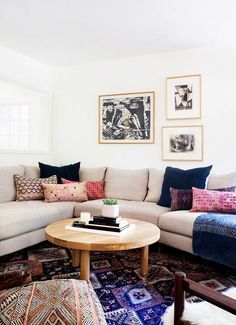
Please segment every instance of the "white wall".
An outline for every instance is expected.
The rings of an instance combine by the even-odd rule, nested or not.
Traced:
[[[23,55],[17,53],[8,48],[0,45],[0,80],[2,84],[7,83],[21,87],[32,92],[39,93],[43,99],[43,97],[52,98],[52,70],[51,68]],[[51,136],[49,142],[49,150],[42,152],[37,151],[33,153],[28,153],[24,154],[20,153],[12,153],[8,154],[4,152],[0,154],[0,165],[30,164],[37,164],[38,161],[51,161]],[[4,87],[0,87],[0,97],[5,97],[6,95]],[[50,122],[44,123],[45,125],[49,123],[51,124],[51,112],[47,112],[50,114],[45,114],[45,119],[50,119]],[[45,130],[43,127],[40,131],[42,137]]]
[[[127,59],[115,60],[85,64],[77,66],[54,68],[54,162],[61,163],[69,163],[79,161],[85,166],[95,166],[106,165],[123,168],[162,167],[169,165],[185,168],[203,165],[214,164],[214,172],[222,172],[235,171],[236,161],[236,141],[235,137],[236,121],[236,50],[230,49],[225,50],[207,49],[203,50],[195,49],[183,51],[163,53],[157,55],[137,57]],[[138,145],[126,144],[98,144],[98,95],[127,92],[149,91],[154,90],[156,94],[155,144]],[[165,121],[165,77],[197,73],[202,73],[202,98],[203,116],[202,120]],[[204,162],[167,162],[161,160],[161,127],[166,125],[204,125]]]

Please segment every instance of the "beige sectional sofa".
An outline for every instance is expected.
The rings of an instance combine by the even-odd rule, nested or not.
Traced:
[[[120,214],[125,217],[148,221],[159,226],[161,230],[160,242],[192,253],[192,233],[194,221],[198,215],[203,213],[194,213],[187,211],[172,211],[168,208],[162,207],[157,205],[161,192],[164,170],[152,169],[128,170],[102,167],[100,168],[80,168],[80,181],[88,181],[105,179],[105,196],[118,198],[120,206]],[[16,174],[31,178],[39,177],[39,168],[34,166],[0,167],[0,256],[4,255],[35,244],[45,240],[44,229],[50,223],[57,220],[68,218],[74,216],[78,217],[82,211],[88,211],[95,215],[101,213],[102,200],[87,201],[82,203],[70,202],[45,203],[42,201],[37,201],[15,202],[16,195],[13,175]],[[236,184],[236,172],[231,174],[218,176],[214,175],[209,177],[208,188],[216,188],[232,186]]]

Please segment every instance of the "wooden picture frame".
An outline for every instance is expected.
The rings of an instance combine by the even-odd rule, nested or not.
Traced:
[[[154,132],[155,110],[155,95],[154,91],[148,91],[146,92],[122,93],[117,94],[101,95],[99,97],[99,132],[98,136],[100,144],[154,144]]]
[[[194,125],[192,126],[172,126],[162,127],[162,160],[187,161],[203,161],[203,125]]]
[[[195,75],[190,75],[170,77],[166,78],[166,120],[187,119],[200,119],[202,115],[201,108],[201,77],[200,73]]]

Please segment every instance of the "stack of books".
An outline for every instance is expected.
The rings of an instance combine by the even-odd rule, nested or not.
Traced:
[[[106,217],[99,215],[101,216],[94,216],[92,221],[91,219],[87,225],[86,223],[86,226],[87,228],[100,230],[107,231],[120,232],[129,227],[127,220],[120,217],[113,218],[111,217]]]
[[[135,224],[129,224],[126,219],[120,218],[122,217],[112,218],[101,216],[94,216],[92,221],[91,219],[88,223],[81,221],[77,220],[75,221],[71,224],[66,225],[65,228],[67,230],[87,232],[98,234],[104,234],[114,236],[119,236],[135,229]]]

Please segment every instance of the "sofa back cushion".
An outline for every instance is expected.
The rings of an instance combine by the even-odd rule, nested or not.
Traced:
[[[0,202],[14,201],[16,198],[16,192],[14,179],[14,175],[17,174],[23,176],[24,174],[24,167],[22,166],[13,166],[11,167],[0,167]]]
[[[23,165],[24,169],[24,177],[29,178],[40,178],[40,170],[38,166],[35,166]]]
[[[149,202],[153,202],[157,203],[159,200],[161,195],[162,185],[164,177],[164,170],[154,169],[149,169],[148,192],[145,200],[145,201]]]
[[[88,181],[99,181],[104,179],[105,177],[106,169],[107,169],[106,167],[92,168],[88,168],[82,167],[84,168],[80,168],[79,174],[79,178],[81,182]]]
[[[132,170],[117,169],[113,168],[108,168],[106,173],[105,180],[105,197],[129,200],[140,201],[144,200],[147,192],[148,178],[148,169]]]
[[[236,186],[236,172],[233,172],[231,173],[219,175],[213,174],[209,176],[207,187],[208,189],[223,188],[227,187]]]

